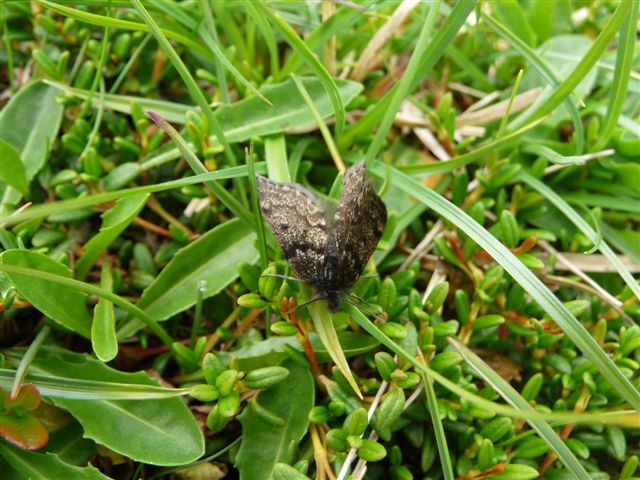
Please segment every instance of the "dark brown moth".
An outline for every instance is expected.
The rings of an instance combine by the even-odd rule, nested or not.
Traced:
[[[332,312],[339,309],[341,299],[349,293],[376,247],[385,227],[387,216],[386,207],[376,192],[371,181],[366,175],[365,163],[361,162],[347,169],[343,179],[343,192],[337,208],[333,209],[308,190],[297,184],[280,183],[258,176],[258,189],[262,213],[289,263],[299,278],[315,287],[317,294],[311,301],[326,300]]]

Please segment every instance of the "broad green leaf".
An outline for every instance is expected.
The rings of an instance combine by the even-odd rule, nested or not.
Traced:
[[[537,52],[526,43],[511,29],[489,15],[484,15],[483,18],[485,22],[508,42],[516,50],[524,57],[538,75],[540,79],[545,81],[551,87],[557,87],[560,83],[555,71]],[[567,97],[563,101],[563,106],[570,116],[574,125],[575,131],[575,139],[576,149],[579,154],[584,148],[584,130],[579,112],[572,98]],[[527,88],[525,83],[521,88]],[[524,121],[521,125],[525,125]]]
[[[168,121],[181,124],[185,124],[185,117],[188,112],[196,112],[195,108],[189,105],[151,98],[131,96],[130,95],[104,94],[104,108],[127,114],[131,114],[134,104],[136,104],[146,111],[150,110],[156,112]],[[89,98],[90,92],[87,90],[73,87],[66,84],[47,79],[45,82],[52,87],[59,90],[65,94],[85,100]],[[92,106],[98,107],[101,99],[92,97]]]
[[[204,453],[203,437],[195,419],[187,407],[180,398],[169,398],[138,400],[81,400],[51,397],[52,403],[69,411],[84,428],[85,436],[123,455],[131,457],[135,461],[157,465],[180,465],[192,462]],[[142,372],[132,373],[119,372],[86,355],[73,353],[58,347],[42,347],[31,364],[31,371],[73,379],[124,384],[130,384],[133,389],[148,386],[158,387],[158,383]],[[8,359],[13,363],[19,361],[14,357]]]
[[[157,320],[163,320],[194,305],[198,298],[198,284],[203,280],[206,284],[202,298],[207,298],[216,294],[238,277],[237,266],[240,262],[254,263],[259,255],[254,247],[255,235],[244,223],[234,219],[216,227],[178,252],[150,286],[144,291],[137,306]],[[133,320],[123,326],[118,332],[119,338],[123,338],[136,332],[143,324],[138,320]]]
[[[289,131],[297,131],[315,128],[315,121],[297,90],[292,79],[280,83],[266,85],[259,91],[274,104],[269,106],[257,97],[249,97],[229,105],[218,108],[214,113],[220,124],[229,143],[242,142],[254,137]],[[186,112],[196,112],[195,107],[141,97],[105,94],[104,99],[105,107],[130,115],[134,101],[145,111],[153,111],[166,120],[173,123],[184,124]],[[314,77],[303,77],[301,80],[312,98],[316,108],[325,119],[334,113],[329,96],[320,81]],[[356,82],[345,80],[335,80],[343,103],[346,105],[362,91],[362,85]],[[90,92],[48,80],[48,83],[52,86],[85,100]],[[93,104],[97,106],[99,99],[93,98]]]
[[[24,163],[26,179],[30,181],[43,166],[53,142],[57,135],[62,117],[63,107],[56,100],[56,96],[60,94],[56,89],[38,80],[19,91],[3,109],[0,113],[0,139],[14,146],[19,153]]]
[[[308,415],[314,404],[314,388],[312,375],[309,370],[289,360],[284,365],[290,372],[287,380],[263,391],[247,405],[239,419],[243,429],[243,439],[235,463],[240,472],[240,478],[246,480],[270,480],[273,476],[273,472],[276,462],[290,463],[295,459],[291,446],[299,443],[306,433],[309,423]]]
[[[615,12],[611,15],[593,43],[586,53],[582,55],[580,61],[572,70],[561,83],[545,94],[522,114],[511,123],[510,128],[517,128],[532,121],[543,117],[555,110],[564,99],[583,81],[588,77],[589,73],[608,46],[632,8],[633,2],[622,2],[617,4]]]
[[[555,76],[553,86],[557,86],[559,81],[564,81],[576,66],[581,58],[588,52],[593,42],[588,37],[581,35],[560,35],[551,38],[537,49],[540,61],[550,68]],[[525,91],[538,86],[546,86],[550,83],[544,78],[544,74],[535,69],[529,69],[525,73],[520,87]],[[597,74],[597,69],[591,69],[573,91],[578,98],[585,98],[593,87]],[[556,115],[550,120],[554,125],[568,116],[566,104],[564,103],[555,109]],[[553,54],[571,53],[577,57],[575,61],[566,60],[558,63]],[[575,102],[575,97],[569,101]]]
[[[79,467],[63,462],[57,455],[50,453],[41,453],[28,451],[12,446],[7,443],[0,443],[0,456],[24,478],[44,480],[55,480],[59,479],[72,480],[109,480],[109,477],[105,476],[97,469],[91,465],[84,467]],[[3,479],[5,474],[9,472],[3,472]]]
[[[11,282],[19,293],[24,297],[36,308],[59,324],[88,338],[90,333],[91,318],[85,305],[85,295],[70,287],[45,281],[28,276],[4,271],[3,273]],[[3,252],[0,256],[0,270],[4,264],[48,272],[69,278],[73,277],[69,268],[40,253],[31,251],[14,249]]]
[[[640,265],[640,232],[632,228],[626,228],[625,230],[617,229],[605,222],[600,221],[599,226],[603,236],[606,241],[626,255],[634,262],[638,265]]]
[[[89,439],[83,438],[83,432],[79,423],[74,421],[65,426],[50,433],[49,441],[45,447],[41,450],[41,453],[49,453],[57,455],[61,461],[74,465],[81,465],[85,464],[91,456],[95,454],[96,450],[95,442]]]
[[[25,169],[20,157],[18,150],[12,145],[3,140],[0,140],[0,180],[6,183],[15,189],[24,196],[27,196],[29,192]]]
[[[149,194],[141,194],[119,200],[114,207],[109,210],[102,215],[102,225],[99,232],[88,241],[84,247],[84,252],[76,264],[76,277],[81,280],[85,278],[100,254],[105,251],[110,244],[123,232],[144,206],[148,198]]]
[[[12,145],[18,152],[24,166],[27,185],[40,170],[44,164],[58,131],[62,118],[63,106],[56,101],[57,90],[42,82],[38,81],[26,86],[13,96],[9,102],[0,112],[0,139]],[[4,188],[0,184],[0,192],[2,192],[2,200],[0,204],[0,218],[4,218],[20,199],[19,192],[10,187]]]

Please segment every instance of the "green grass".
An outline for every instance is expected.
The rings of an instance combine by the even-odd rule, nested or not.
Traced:
[[[19,478],[169,478],[176,472],[221,467],[244,479],[364,478],[629,479],[637,477],[640,412],[640,274],[639,60],[635,27],[639,0],[579,2],[374,2],[103,0],[93,2],[36,0],[2,2],[0,159],[0,470]],[[379,245],[352,291],[367,302],[362,312],[347,304],[335,315],[321,302],[284,315],[313,296],[313,288],[266,274],[295,275],[261,218],[255,174],[302,185],[332,205],[339,196],[343,169],[362,160],[388,209],[388,221]],[[109,450],[124,464],[106,459]]]

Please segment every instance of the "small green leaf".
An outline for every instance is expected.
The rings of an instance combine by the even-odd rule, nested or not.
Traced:
[[[357,453],[360,458],[368,462],[376,462],[381,460],[385,458],[386,454],[386,450],[383,445],[377,442],[368,439],[364,439],[360,448],[358,448]]]
[[[491,314],[479,317],[473,322],[472,329],[475,331],[484,330],[482,329],[492,328],[496,327],[505,322],[505,318],[500,315]]]
[[[375,415],[374,420],[375,427],[378,431],[389,428],[395,420],[399,418],[402,413],[404,406],[405,398],[403,390],[399,388],[392,388],[384,397]]]
[[[543,438],[533,437],[525,440],[517,446],[511,455],[515,458],[531,459],[539,457],[547,453],[549,449],[549,447]]]
[[[254,370],[248,373],[244,379],[244,383],[248,388],[261,389],[268,388],[282,381],[288,377],[289,372],[286,368],[279,366],[273,366],[269,367],[265,367]]]
[[[491,477],[494,480],[531,480],[539,478],[540,476],[539,472],[534,468],[528,465],[527,465],[513,463],[506,466],[506,468],[501,472],[496,474],[492,474]]]

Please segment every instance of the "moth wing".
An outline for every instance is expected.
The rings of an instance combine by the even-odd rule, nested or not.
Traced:
[[[261,210],[284,255],[295,272],[300,278],[314,285],[318,283],[322,276],[328,233],[325,209],[323,202],[310,192],[299,185],[275,182],[261,176],[257,176],[257,183]]]
[[[371,181],[366,175],[366,170],[364,161],[350,167],[344,175],[342,196],[335,215],[335,240],[338,258],[338,263],[339,270],[336,275],[339,289],[350,288],[357,279],[374,251],[386,225],[387,213],[385,205],[377,194]]]

